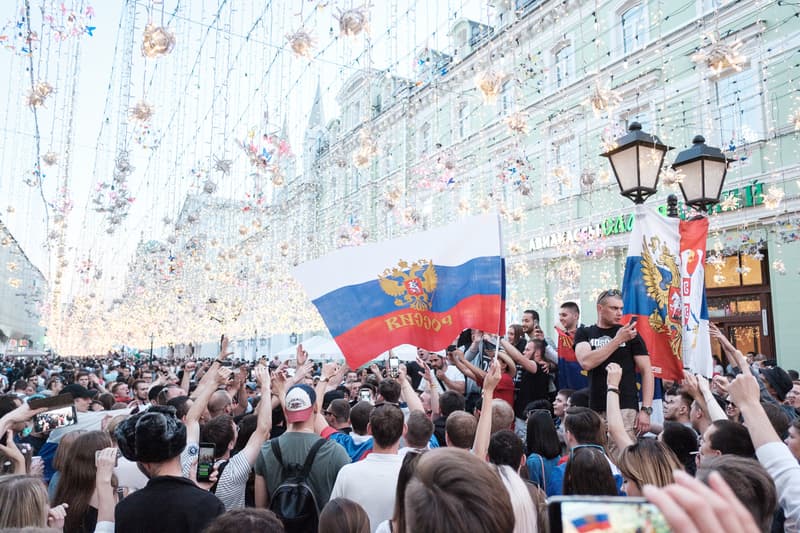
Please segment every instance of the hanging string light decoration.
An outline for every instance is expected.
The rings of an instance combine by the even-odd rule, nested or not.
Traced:
[[[497,71],[492,68],[489,68],[478,73],[475,77],[475,84],[482,95],[485,104],[490,104],[496,102],[497,98],[502,90],[502,87],[506,77],[503,73]]]
[[[610,87],[604,86],[598,81],[597,81],[592,93],[584,103],[590,106],[595,116],[599,117],[606,111],[612,110],[618,106],[621,101],[621,97],[614,91]]]
[[[143,123],[149,122],[154,115],[155,107],[143,100],[141,100],[129,109],[129,115],[130,119],[136,122]]]
[[[160,26],[156,26],[151,22],[147,24],[143,33],[142,52],[143,56],[152,59],[168,55],[173,49],[176,43],[174,34],[164,27]]]
[[[740,199],[738,195],[730,194],[724,197],[720,202],[720,206],[722,211],[734,211],[740,207]]]
[[[341,35],[349,37],[355,37],[363,31],[368,31],[368,4],[360,7],[347,9],[343,11],[338,8],[339,16],[334,15],[334,17],[339,23],[340,31]]]
[[[95,195],[92,201],[95,212],[105,213],[107,224],[106,233],[111,234],[115,233],[116,229],[128,215],[131,205],[135,200],[128,190],[128,178],[134,169],[129,160],[127,152],[122,151],[117,156],[111,182],[99,182],[95,189]]]
[[[772,210],[777,209],[784,198],[785,192],[781,189],[775,186],[770,186],[766,193],[762,194],[763,202],[764,206],[768,209]]]
[[[225,176],[229,175],[233,164],[232,160],[228,159],[220,158],[215,155],[212,162],[213,169],[221,173]]]
[[[45,81],[40,81],[35,83],[31,90],[28,93],[26,100],[26,104],[31,108],[35,108],[42,107],[47,99],[55,92],[54,86]]]
[[[314,37],[303,29],[300,29],[290,34],[287,34],[286,37],[288,44],[296,56],[300,58],[304,57],[312,60],[312,55],[313,51],[316,47],[317,42]]]
[[[692,61],[698,64],[705,63],[712,71],[715,75],[719,75],[723,70],[732,69],[739,73],[747,63],[747,57],[741,54],[740,50],[742,46],[742,42],[737,42],[731,45],[721,41],[719,33],[716,31],[704,37],[704,41],[707,40],[711,43],[704,49],[700,50],[691,56]]]
[[[673,188],[673,189],[679,186],[680,183],[682,183],[685,176],[680,169],[676,170],[671,167],[671,165],[664,165],[661,170],[660,178],[664,184]]]

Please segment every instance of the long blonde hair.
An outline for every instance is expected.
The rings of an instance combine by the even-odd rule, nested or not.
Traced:
[[[516,471],[506,465],[497,465],[497,471],[509,495],[515,519],[514,533],[537,533],[539,522],[537,508],[525,483]]]
[[[49,508],[47,492],[41,480],[27,475],[3,475],[0,480],[0,529],[35,527],[41,528],[46,527]]]

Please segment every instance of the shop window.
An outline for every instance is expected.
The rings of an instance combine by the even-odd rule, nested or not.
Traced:
[[[763,259],[760,261],[749,254],[739,254],[723,257],[719,264],[707,264],[705,270],[705,281],[707,289],[712,289],[736,287],[756,286],[764,284],[763,265]]]

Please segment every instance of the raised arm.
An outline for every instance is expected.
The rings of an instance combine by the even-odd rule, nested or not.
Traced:
[[[420,410],[424,412],[424,408],[421,400],[414,390],[412,385],[407,375],[407,365],[401,364],[398,371],[398,380],[401,386],[401,397],[404,399],[409,411]]]
[[[641,376],[641,384],[642,406],[652,408],[654,391],[654,377],[649,355],[634,355],[634,362]],[[638,412],[635,426],[638,433],[643,434],[650,430],[650,415],[642,409]]]
[[[521,366],[528,372],[533,374],[538,372],[538,366],[536,362],[526,357],[512,344],[505,339],[501,339],[500,344],[513,360],[517,364]]]
[[[493,393],[501,378],[501,373],[499,361],[496,358],[492,363],[483,385],[483,400],[481,414],[477,427],[472,450],[473,454],[482,460],[486,460],[491,434],[491,428],[493,405]]]
[[[231,374],[231,370],[226,367],[220,367],[213,375],[210,371],[205,375],[195,391],[196,396],[192,405],[186,416],[186,420],[187,442],[199,442],[200,434],[200,428],[199,421],[206,409],[210,398],[220,385],[227,383],[228,378]],[[211,380],[212,377],[216,377],[216,380]]]
[[[607,388],[606,411],[608,431],[618,450],[621,451],[634,443],[625,429],[620,407],[619,386],[622,375],[622,368],[616,363],[611,362],[606,366],[607,378]]]
[[[271,383],[268,368],[258,364],[253,372],[261,393],[261,398],[257,407],[257,424],[256,429],[248,440],[242,452],[250,465],[254,464],[261,449],[262,444],[268,438],[272,425],[271,387]]]
[[[96,471],[95,488],[97,496],[97,523],[105,522],[111,523],[109,529],[113,531],[113,524],[115,520],[114,510],[117,502],[115,491],[112,485],[112,478],[113,472],[117,458],[117,448],[109,447],[97,452],[95,457]]]
[[[431,413],[431,418],[434,419],[438,417],[440,413],[439,400],[439,387],[437,382],[433,379],[433,375],[429,365],[419,357],[417,357],[417,363],[425,370],[419,374],[429,383],[428,391],[430,395]]]
[[[708,399],[701,388],[699,380],[703,380],[702,376],[699,378],[689,372],[684,371],[684,379],[682,383],[684,388],[693,398],[698,404],[702,410],[712,421],[721,420],[726,420],[727,416],[724,411],[709,392]]]
[[[234,416],[239,416],[244,414],[247,409],[247,394],[246,387],[248,372],[247,365],[242,365],[239,369],[239,371],[235,373],[235,382],[237,386],[237,391],[236,395],[237,401],[232,411]]]
[[[465,359],[463,357],[460,353],[456,353],[452,360],[455,365],[464,376],[478,383],[482,383],[483,379],[485,378],[486,372],[477,367]]]

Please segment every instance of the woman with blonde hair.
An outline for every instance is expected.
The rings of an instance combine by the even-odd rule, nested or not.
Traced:
[[[47,492],[40,479],[25,475],[7,475],[0,477],[0,524],[0,530],[29,528],[45,528],[49,527],[59,529],[63,527],[67,504],[57,506],[50,510],[48,503]]]
[[[674,482],[673,471],[684,469],[671,449],[661,442],[653,438],[641,440],[628,446],[621,451],[617,461],[617,465],[624,479],[623,489],[628,496],[641,496],[643,485],[652,485],[658,487],[664,487]]]
[[[90,533],[94,531],[98,514],[98,497],[96,483],[97,474],[96,459],[96,452],[113,446],[113,442],[110,436],[105,431],[90,431],[79,436],[72,445],[70,456],[67,460],[57,487],[54,501],[69,503],[69,511],[63,528],[66,533],[78,532],[83,533]],[[112,481],[112,485],[116,485],[116,481]]]

